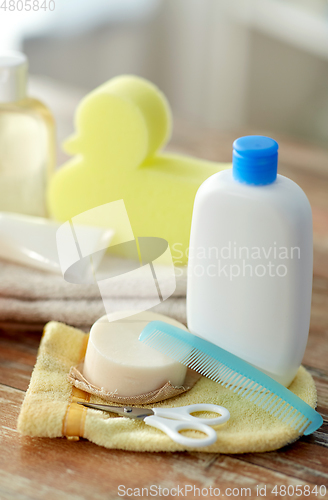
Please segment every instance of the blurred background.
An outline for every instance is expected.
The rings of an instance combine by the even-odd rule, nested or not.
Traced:
[[[159,86],[167,96],[177,118],[196,126],[225,132],[244,129],[279,134],[325,146],[328,137],[328,0],[53,0],[52,11],[9,12],[0,7],[0,49],[21,49],[29,57],[31,78],[31,93],[45,99],[62,125],[58,133],[64,137],[70,130],[75,105],[83,94],[114,76],[123,73],[132,73],[148,78]]]

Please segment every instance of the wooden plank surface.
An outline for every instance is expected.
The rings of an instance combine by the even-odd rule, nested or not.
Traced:
[[[209,455],[200,453],[158,454],[109,451],[86,441],[70,442],[65,439],[33,439],[19,436],[15,427],[20,405],[25,393],[7,386],[0,386],[0,396],[3,409],[1,416],[0,498],[10,498],[13,492],[19,493],[24,498],[75,498],[74,494],[87,499],[117,498],[118,485],[134,488],[147,487],[154,485],[170,488],[177,486],[195,485],[198,489],[211,486],[223,490],[230,487],[249,487],[255,494],[257,485],[266,485],[268,490],[273,489],[274,485],[328,485],[328,449],[314,443],[314,438],[303,439],[298,443],[278,452],[237,456]],[[274,498],[273,494],[266,498]]]
[[[258,498],[257,488],[266,487],[266,498],[282,498],[271,492],[275,485],[282,485],[294,487],[294,494],[284,496],[284,498],[323,498],[314,494],[297,496],[295,492],[297,484],[303,488],[324,485],[328,488],[328,242],[328,151],[280,138],[281,173],[290,177],[301,186],[309,197],[313,209],[315,254],[312,312],[309,339],[304,359],[304,363],[314,377],[318,391],[318,409],[324,417],[324,425],[316,433],[278,451],[260,454],[248,454],[231,456],[199,453],[153,454],[106,450],[84,440],[70,442],[65,439],[33,439],[20,436],[16,429],[18,413],[32,372],[41,335],[41,325],[0,325],[0,500],[15,499],[21,500],[30,499],[83,499],[108,500],[120,497],[118,487],[143,488],[158,487],[171,489],[179,486],[188,498],[200,498],[212,488],[219,488],[222,496],[227,488],[239,488],[239,494],[232,497]],[[185,126],[179,128],[173,148],[186,151],[211,159],[229,161],[231,154],[232,134],[220,134],[212,132],[196,132]],[[200,488],[193,491],[188,491],[188,487]],[[174,492],[165,498],[173,498]],[[241,488],[251,488],[242,492]]]

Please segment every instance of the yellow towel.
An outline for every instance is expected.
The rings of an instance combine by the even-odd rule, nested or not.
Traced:
[[[103,402],[100,398],[86,393],[72,386],[67,379],[70,367],[82,362],[89,336],[81,331],[61,323],[51,322],[46,325],[37,360],[18,420],[18,430],[23,434],[35,437],[67,437],[75,440],[83,437],[99,445],[111,448],[135,451],[162,452],[182,451],[187,448],[177,444],[162,432],[139,421],[85,408],[75,403],[81,400],[95,402]],[[231,453],[263,452],[277,449],[296,440],[299,436],[297,432],[255,405],[218,384],[206,378],[202,377],[190,391],[165,401],[146,406],[174,407],[197,403],[213,403],[229,408],[231,418],[226,424],[216,427],[218,439],[215,444],[205,448],[196,448],[192,451]],[[302,366],[289,389],[314,408],[316,404],[316,391],[314,381],[309,373]],[[193,431],[187,431],[192,435]]]

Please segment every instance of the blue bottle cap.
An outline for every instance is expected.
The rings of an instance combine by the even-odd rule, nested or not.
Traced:
[[[249,184],[258,185],[264,185],[269,184],[275,181],[277,176],[278,150],[279,147],[276,141],[268,137],[255,135],[241,137],[234,141],[233,146],[233,159],[232,163],[233,167],[232,172],[235,180]]]

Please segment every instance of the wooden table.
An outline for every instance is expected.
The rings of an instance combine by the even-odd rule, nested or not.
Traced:
[[[33,439],[20,436],[16,429],[16,422],[36,357],[41,333],[32,329],[29,325],[2,325],[0,341],[0,389],[1,393],[0,440],[0,499],[57,499],[105,499],[120,498],[118,486],[123,485],[120,491],[127,488],[146,488],[152,486],[166,488],[186,487],[208,488],[208,498],[219,492],[210,488],[220,488],[222,496],[227,488],[239,488],[233,491],[227,490],[225,497],[232,493],[234,498],[243,498],[250,492],[240,488],[252,488],[250,498],[256,498],[256,488],[266,486],[266,498],[280,498],[280,494],[270,493],[275,485],[291,485],[288,498],[300,498],[296,493],[296,485],[309,485],[311,489],[316,485],[324,485],[328,488],[328,317],[328,150],[276,137],[280,143],[280,173],[289,176],[301,186],[308,196],[313,209],[315,253],[312,316],[309,340],[304,359],[304,364],[314,377],[318,391],[318,410],[326,420],[322,428],[309,437],[303,437],[297,442],[278,451],[263,454],[225,455],[198,453],[167,453],[153,454],[106,450],[87,441],[70,442],[65,439]],[[238,134],[222,134],[211,131],[195,131],[185,124],[179,125],[172,148],[216,160],[229,161],[231,156],[231,142]],[[202,496],[197,490],[188,493],[187,498],[197,498]],[[321,498],[312,494],[301,498]],[[174,491],[166,498],[174,498]],[[162,497],[169,491],[163,489]]]

